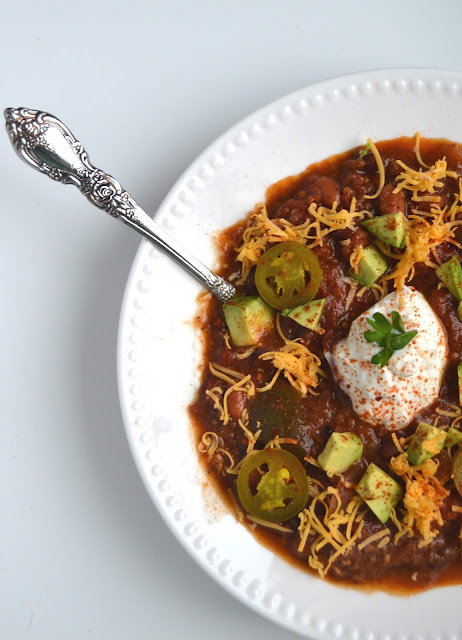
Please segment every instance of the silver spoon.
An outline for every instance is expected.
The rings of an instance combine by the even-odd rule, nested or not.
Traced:
[[[211,271],[182,247],[143,211],[135,201],[121,186],[116,180],[91,164],[83,146],[60,120],[48,113],[24,108],[7,108],[4,113],[6,121],[6,127],[13,145],[20,158],[33,167],[53,179],[66,184],[74,184],[96,206],[105,210],[114,217],[119,219],[161,248],[183,266],[214,294],[223,303],[235,295],[235,287]]]

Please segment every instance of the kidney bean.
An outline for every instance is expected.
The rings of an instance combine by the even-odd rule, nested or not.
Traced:
[[[397,193],[393,193],[395,186],[393,183],[386,183],[384,186],[379,196],[378,201],[380,213],[384,215],[400,212],[404,214],[406,213],[406,196],[403,191]]]

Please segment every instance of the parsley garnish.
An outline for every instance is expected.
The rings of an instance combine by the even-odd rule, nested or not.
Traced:
[[[359,157],[362,158],[367,154],[370,149],[370,144],[368,141],[364,149],[362,149],[359,153]]]
[[[377,312],[373,316],[374,320],[367,318],[367,322],[374,330],[369,330],[364,333],[364,337],[368,342],[375,343],[383,349],[372,357],[371,363],[379,365],[383,368],[395,351],[402,349],[418,334],[417,330],[406,332],[404,326],[401,316],[398,312],[392,311],[391,316],[392,320],[391,324],[383,314]]]

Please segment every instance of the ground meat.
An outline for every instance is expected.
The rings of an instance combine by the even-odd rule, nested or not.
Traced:
[[[327,299],[324,312],[327,326],[335,326],[339,320],[344,314],[344,303],[347,292],[347,286],[343,279],[347,274],[347,268],[344,262],[334,249],[333,244],[333,240],[329,239],[321,246],[316,248],[315,252],[320,263],[324,265],[323,270],[323,277],[319,291],[319,296]]]
[[[381,446],[380,453],[382,460],[389,462],[393,457],[397,457],[400,453],[400,452],[395,443],[391,435],[387,435],[381,442]],[[399,437],[399,434],[396,435]]]
[[[317,198],[313,196],[309,196],[302,199],[298,198],[293,198],[288,200],[280,207],[274,211],[271,217],[274,219],[285,218],[295,226],[303,224],[307,219],[311,217],[309,213],[309,207],[312,202],[317,203]]]
[[[446,536],[444,532],[435,538],[433,542],[423,548],[419,548],[417,538],[402,537],[397,545],[389,543],[380,549],[377,548],[377,543],[372,543],[361,550],[356,547],[351,550],[347,555],[338,557],[331,571],[333,575],[340,578],[347,572],[353,582],[362,582],[370,577],[370,567],[374,566],[374,580],[379,579],[383,574],[388,573],[395,567],[406,568],[409,576],[415,572],[421,572],[420,581],[428,580],[432,572],[440,570],[458,558],[460,551],[460,545],[455,541],[450,544],[446,544]],[[367,534],[371,535],[384,526],[375,523],[367,528]]]
[[[341,173],[340,184],[342,191],[342,200],[351,197],[356,197],[358,204],[358,208],[362,209],[370,206],[370,202],[363,197],[366,195],[372,195],[376,192],[378,183],[378,175],[373,177],[365,171],[368,167],[364,159],[359,158],[358,160],[352,159],[345,162]],[[348,188],[347,192],[343,191]],[[377,172],[377,167],[374,168]]]

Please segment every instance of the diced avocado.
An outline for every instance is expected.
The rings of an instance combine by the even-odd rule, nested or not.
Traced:
[[[456,488],[459,494],[462,496],[462,450],[460,447],[455,454],[453,460],[453,468],[452,477]]]
[[[370,463],[366,472],[358,484],[356,490],[359,495],[383,524],[390,518],[391,512],[402,496],[402,489],[398,483],[380,468],[373,463]]]
[[[380,251],[374,245],[369,245],[364,250],[359,265],[359,270],[356,275],[351,269],[348,274],[364,286],[370,286],[376,282],[380,276],[384,274],[388,267],[386,260]]]
[[[409,444],[407,448],[407,453],[409,461],[413,464],[419,465],[436,455],[441,451],[444,445],[446,437],[446,432],[439,428],[423,422],[420,422],[415,432],[412,436]]]
[[[457,368],[458,378],[459,402],[459,405],[462,406],[462,363],[459,363]]]
[[[286,309],[282,311],[282,315],[289,317],[299,324],[309,329],[314,330],[317,328],[325,305],[325,299],[321,299],[317,300],[313,300],[303,305],[290,309]]]
[[[460,261],[456,256],[452,256],[449,260],[436,269],[436,273],[439,278],[460,303],[462,300],[462,267]]]
[[[462,432],[455,427],[450,427],[446,435],[446,438],[444,444],[444,448],[450,448],[454,446],[462,444]]]
[[[351,432],[339,433],[334,431],[331,435],[324,449],[318,457],[318,461],[324,471],[329,474],[341,473],[362,457],[363,449],[363,445],[359,437],[355,434]]]
[[[460,322],[462,322],[462,301],[460,301],[458,306],[457,315]]]
[[[268,305],[259,296],[239,296],[223,304],[223,310],[226,323],[230,332],[231,338],[235,346],[245,346],[258,344],[263,334],[270,328],[273,321],[274,313],[272,308]]]
[[[389,245],[400,248],[402,247],[406,236],[405,223],[405,218],[401,212],[397,212],[380,216],[370,219],[362,221],[361,224],[367,231],[383,242]]]

